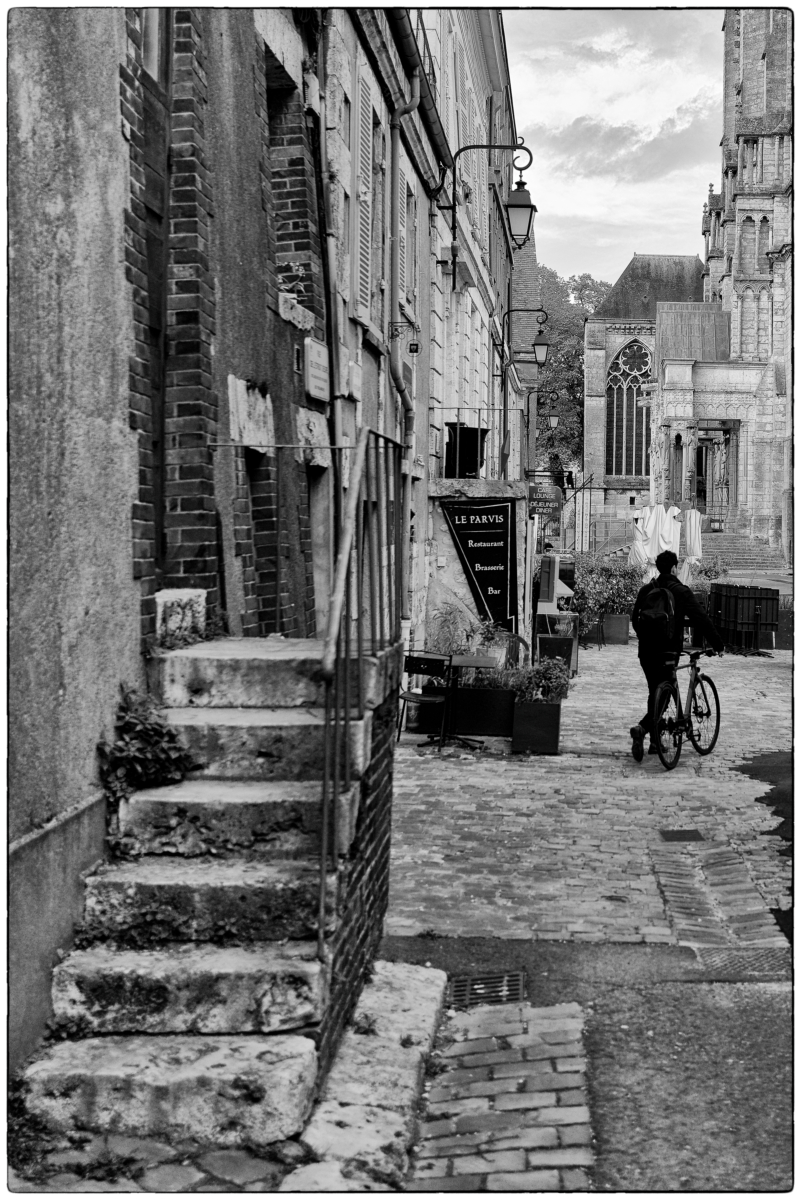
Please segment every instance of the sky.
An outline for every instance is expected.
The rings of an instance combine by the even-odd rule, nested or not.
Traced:
[[[533,167],[525,175],[536,208],[535,237],[539,261],[564,277],[585,272],[613,284],[634,254],[702,254],[701,216],[710,181],[720,187],[720,140],[722,133],[723,9],[503,9],[517,131],[534,153]]]

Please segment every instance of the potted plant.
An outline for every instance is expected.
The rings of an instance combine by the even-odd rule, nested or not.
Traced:
[[[586,638],[597,623],[602,622],[605,641],[612,644],[627,644],[630,616],[639,590],[642,585],[642,570],[638,567],[630,566],[625,559],[619,558],[598,559],[591,555],[576,555],[576,562],[573,607],[580,615],[581,634]]]
[[[562,658],[544,658],[536,665],[510,672],[508,681],[513,689],[515,699],[513,712],[512,753],[558,754],[561,711],[561,702],[568,694],[570,675],[569,668]]]

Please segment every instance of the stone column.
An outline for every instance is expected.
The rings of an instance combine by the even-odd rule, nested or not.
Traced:
[[[697,474],[696,463],[696,455],[698,443],[698,429],[697,424],[688,423],[683,439],[684,443],[684,489],[683,500],[695,503]]]
[[[744,161],[744,142],[741,136],[738,140],[737,180],[738,185],[742,185],[744,181],[743,171]]]

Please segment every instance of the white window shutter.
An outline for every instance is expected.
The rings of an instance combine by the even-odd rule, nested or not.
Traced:
[[[457,40],[457,86],[458,146],[461,147],[469,144],[469,114],[465,57],[464,47],[461,40]],[[466,179],[472,179],[472,174],[470,161],[471,153],[461,156],[462,171]]]
[[[357,154],[357,205],[354,262],[354,295],[355,315],[366,322],[370,319],[371,281],[372,155],[373,141],[372,103],[369,82],[362,78],[359,83]]]
[[[406,298],[406,232],[407,210],[407,191],[406,176],[403,169],[399,167],[399,193],[398,197],[399,219],[399,292],[401,300]]]

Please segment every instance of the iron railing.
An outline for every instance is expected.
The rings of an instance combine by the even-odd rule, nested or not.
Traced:
[[[353,725],[364,718],[366,703],[366,660],[401,642],[403,532],[402,528],[403,446],[393,439],[364,428],[355,447],[343,452],[335,448],[343,498],[336,540],[336,560],[322,663],[322,673],[325,689],[324,764],[322,804],[322,834],[318,920],[318,956],[324,959],[329,869],[336,878],[340,844],[340,802],[353,786]]]
[[[479,478],[501,479],[503,463],[503,410],[500,405],[444,406],[438,404],[429,406],[429,415],[442,414],[442,426],[430,425],[430,429],[442,434],[443,442],[441,456],[430,449],[430,458],[441,457],[442,478]]]
[[[436,61],[431,52],[425,27],[423,22],[422,11],[418,8],[416,18],[415,33],[418,49],[422,63],[422,68],[430,90],[433,103],[437,104],[437,90]]]

